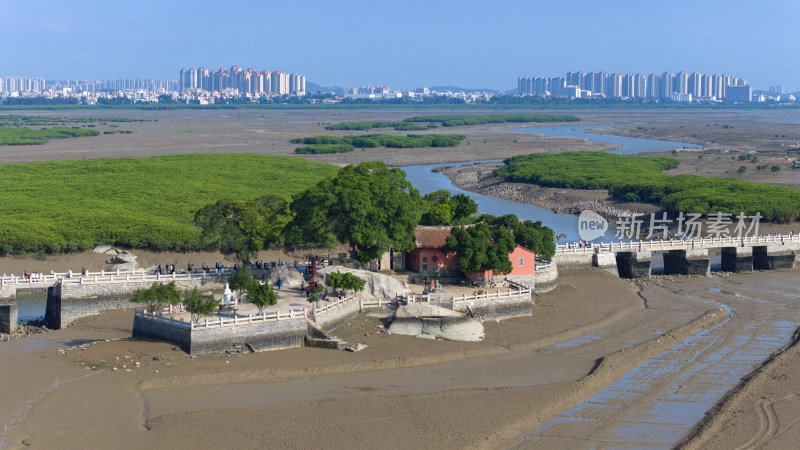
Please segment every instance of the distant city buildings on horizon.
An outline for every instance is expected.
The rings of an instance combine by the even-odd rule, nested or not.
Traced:
[[[613,98],[633,100],[642,99],[657,101],[664,100],[679,102],[716,102],[721,101],[737,103],[749,103],[754,100],[751,86],[744,78],[728,75],[678,72],[674,74],[670,72],[646,75],[640,73],[632,74],[625,74],[602,72],[578,72],[567,72],[566,77],[518,77],[518,95],[523,96],[531,95],[576,98]],[[782,94],[782,87],[778,86],[778,95]],[[771,86],[771,91],[777,87]]]
[[[168,92],[177,90],[177,80],[165,80],[122,78],[92,81],[78,80],[46,80],[40,77],[18,76],[20,77],[0,77],[0,92],[9,94],[16,93],[44,93],[49,90],[57,91],[66,89],[74,93],[80,93],[127,90],[145,90],[153,92]]]
[[[238,66],[233,66],[229,69],[221,68],[217,70],[210,70],[202,67],[181,69],[179,80],[179,92],[183,93],[195,91],[216,92],[227,92],[233,95],[237,94],[242,95],[248,94],[256,97],[265,96],[278,96],[289,95],[304,96],[306,92],[306,80],[304,75],[296,73],[288,73],[280,71],[259,71],[252,68],[244,70]]]

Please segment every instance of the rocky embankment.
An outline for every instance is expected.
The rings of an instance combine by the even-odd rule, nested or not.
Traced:
[[[6,334],[4,333],[0,334],[0,342],[6,342],[15,339],[45,333],[52,330],[47,328],[43,320],[32,320],[18,326],[15,332],[10,334]]]
[[[614,201],[605,190],[587,190],[551,188],[528,184],[507,182],[492,176],[492,171],[503,163],[482,163],[468,166],[451,166],[439,168],[437,170],[447,176],[456,187],[481,194],[532,205],[564,214],[579,214],[586,209],[596,212],[610,221],[614,221],[620,217],[629,216],[633,213],[648,213],[657,211],[661,209],[654,205],[644,204],[633,204]]]

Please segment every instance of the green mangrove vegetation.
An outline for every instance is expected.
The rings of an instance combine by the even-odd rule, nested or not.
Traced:
[[[7,254],[35,252],[69,252],[90,249],[98,243],[159,250],[177,249],[188,250],[206,248],[209,242],[203,238],[201,229],[193,223],[198,210],[221,199],[246,201],[271,194],[286,200],[338,172],[335,166],[288,157],[273,157],[251,154],[203,154],[124,159],[74,160],[0,165],[2,212],[0,216],[0,252]],[[243,210],[263,208],[263,204],[227,205],[222,206]],[[267,237],[259,227],[244,228],[255,230],[255,235]]]
[[[399,131],[416,131],[425,130],[432,127],[428,126],[420,126],[408,121],[363,121],[359,122],[343,122],[326,126],[325,130],[367,130],[375,128],[393,128]]]
[[[399,131],[414,131],[435,128],[440,124],[447,127],[475,125],[479,124],[515,122],[524,123],[563,122],[580,121],[579,117],[571,115],[539,114],[496,114],[492,115],[454,115],[420,116],[410,117],[400,121],[375,121],[343,122],[326,126],[326,130],[367,130],[377,128],[393,128]],[[430,122],[424,126],[416,124]]]
[[[678,166],[679,162],[673,158],[653,157],[634,157],[595,152],[567,152],[558,154],[533,154],[514,157],[505,160],[505,165],[495,170],[494,175],[509,181],[524,182],[552,187],[584,189],[607,189],[611,195],[630,201],[656,202],[672,213],[686,212],[706,214],[719,212],[735,214],[742,212],[748,215],[760,213],[766,221],[783,222],[797,220],[800,215],[800,190],[730,178],[708,178],[695,175],[666,175],[661,172]]]
[[[8,114],[0,115],[0,126],[26,127],[37,126],[43,127],[46,126],[58,126],[77,125],[96,124],[105,125],[109,123],[144,122],[150,122],[150,119],[135,119],[120,117],[76,117],[54,116],[35,116]]]
[[[509,122],[532,123],[557,122],[569,122],[580,121],[579,117],[572,115],[540,114],[496,114],[494,115],[448,115],[426,116],[417,116],[404,119],[407,122],[422,122],[439,123],[443,126],[447,127],[476,125],[490,123],[505,123]]]
[[[395,148],[453,147],[458,145],[466,136],[458,134],[432,134],[420,135],[410,134],[406,136],[379,134],[369,134],[365,135],[336,137],[336,136],[324,135],[291,139],[290,143],[309,145],[329,145],[348,146],[356,148],[376,148],[380,147]],[[312,151],[304,151],[304,146],[295,150],[296,153],[312,153]],[[323,146],[322,153],[332,153]]]
[[[327,144],[315,144],[302,147],[295,148],[295,153],[300,154],[320,154],[341,153],[352,152],[356,148],[351,145]]]
[[[100,131],[77,128],[53,128],[33,129],[22,127],[16,127],[0,126],[0,146],[5,145],[39,145],[44,144],[51,140],[58,139],[92,136],[100,135]]]

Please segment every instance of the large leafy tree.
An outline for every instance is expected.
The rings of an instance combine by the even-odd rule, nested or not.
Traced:
[[[135,303],[145,305],[153,313],[167,305],[176,305],[180,302],[181,296],[174,281],[167,284],[163,284],[159,282],[153,283],[149,288],[136,290],[133,296],[129,301]]]
[[[274,245],[278,245],[281,241],[281,232],[289,219],[288,203],[280,197],[269,195],[249,201],[221,200],[206,206],[197,211],[194,218],[194,223],[202,229],[202,238],[205,245],[210,248],[217,248],[225,254],[236,253],[245,259],[255,251]]]
[[[461,224],[465,222],[469,216],[477,211],[477,204],[468,195],[462,194],[458,194],[451,196],[449,192],[445,190],[437,190],[424,196],[428,210],[421,217],[420,223],[424,225],[432,225],[436,226],[456,224]]]
[[[490,227],[485,221],[474,226],[468,227],[454,227],[451,231],[451,235],[447,237],[446,244],[443,250],[447,253],[455,253],[461,270],[468,275],[479,273],[490,269],[496,274],[509,273],[513,267],[507,255],[515,248],[514,238],[506,228]]]
[[[295,215],[283,231],[287,244],[297,246],[325,246],[332,248],[337,242],[348,242],[354,247],[356,259],[363,263],[378,258],[391,247],[398,251],[410,251],[415,247],[414,230],[424,210],[424,200],[406,179],[404,172],[399,168],[389,169],[381,162],[366,162],[356,166],[350,165],[345,167],[333,178],[323,181],[293,199],[290,208]]]
[[[549,261],[555,253],[554,233],[549,227],[543,226],[539,220],[535,222],[528,220],[524,221],[520,221],[516,215],[510,214],[502,216],[497,216],[485,215],[480,218],[491,226],[504,228],[510,231],[514,237],[516,245],[524,247],[535,252],[538,258]]]

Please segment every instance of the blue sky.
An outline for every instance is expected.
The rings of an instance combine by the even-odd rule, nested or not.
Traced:
[[[181,67],[228,67],[232,65],[304,73],[309,81],[324,85],[356,86],[380,84],[402,89],[439,85],[504,89],[515,87],[517,76],[560,76],[569,70],[631,72],[694,71],[731,74],[747,78],[757,89],[780,83],[788,90],[800,90],[800,0],[741,1],[670,0],[523,1],[511,0],[344,1],[328,0],[240,1],[0,0],[0,76],[21,75],[81,79],[129,77],[177,79]]]

